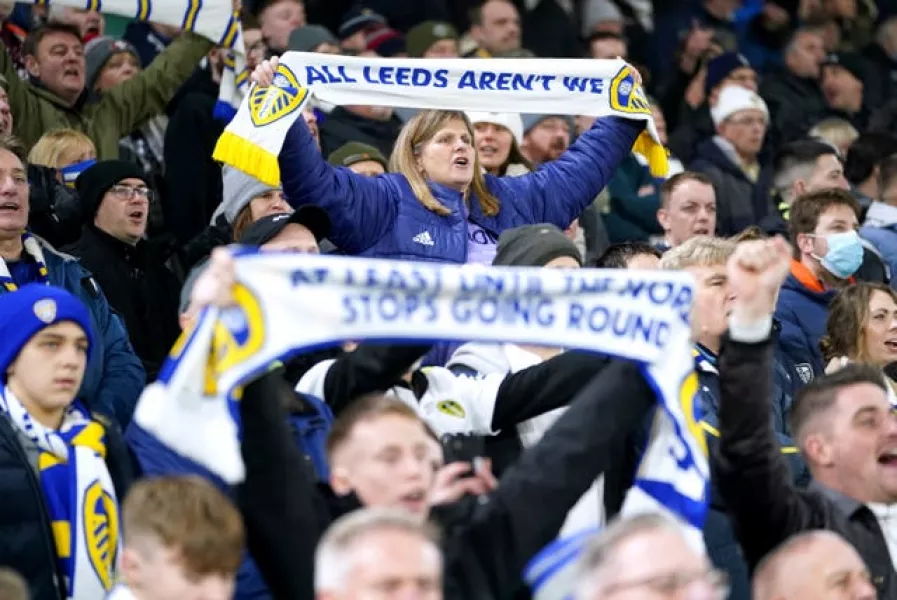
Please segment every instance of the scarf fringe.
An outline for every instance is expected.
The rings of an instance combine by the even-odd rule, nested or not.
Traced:
[[[275,186],[280,186],[280,174],[277,154],[273,154],[260,146],[232,132],[226,130],[218,140],[213,155],[214,159],[231,166],[245,173],[249,173],[264,184]]]

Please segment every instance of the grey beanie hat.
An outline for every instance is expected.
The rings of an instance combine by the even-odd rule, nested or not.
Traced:
[[[309,52],[314,52],[317,47],[325,43],[329,43],[339,47],[339,40],[325,27],[318,25],[306,25],[295,29],[290,33],[288,41],[288,49],[292,51]]]
[[[572,258],[582,265],[582,257],[576,245],[557,226],[550,224],[538,224],[522,226],[504,231],[499,238],[495,257],[492,264],[496,266],[532,266],[541,267],[557,257],[567,256]]]
[[[85,59],[85,87],[89,90],[93,89],[105,64],[116,54],[127,52],[132,54],[136,59],[139,66],[141,63],[139,54],[133,45],[127,41],[106,36],[102,36],[93,39],[87,43],[84,49]]]
[[[220,215],[224,215],[228,223],[232,225],[240,211],[250,203],[253,198],[260,195],[273,190],[280,190],[280,186],[270,186],[236,169],[225,166],[223,170],[223,199],[212,218],[212,224],[216,221]]]
[[[549,118],[556,117],[565,120],[570,128],[571,136],[575,131],[575,124],[572,116],[568,115],[544,114],[520,114],[523,122],[523,133],[525,135],[538,124]]]

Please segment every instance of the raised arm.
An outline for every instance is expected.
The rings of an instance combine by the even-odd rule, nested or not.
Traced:
[[[212,42],[203,37],[188,32],[183,34],[153,60],[151,64],[139,74],[127,81],[107,91],[103,96],[97,111],[96,118],[104,127],[115,128],[119,137],[126,136],[145,120],[154,116],[164,113],[166,106],[180,86],[185,82],[195,69],[202,57],[215,46]]]
[[[598,195],[610,180],[620,163],[630,152],[633,144],[645,126],[645,122],[615,117],[598,118],[591,128],[580,136],[560,158],[542,166],[535,172],[520,177],[487,177],[487,184],[500,201],[514,204],[519,213],[532,223],[551,223],[565,230]]]
[[[482,505],[463,534],[464,551],[471,561],[478,561],[490,575],[490,596],[507,597],[515,591],[525,565],[541,549],[557,536],[568,512],[602,472],[619,458],[614,453],[621,439],[640,424],[645,414],[655,403],[655,396],[636,365],[622,361],[611,361],[576,397],[572,404],[537,445],[527,450],[502,478],[498,489],[490,495],[488,504]],[[453,570],[464,569],[465,560],[446,564],[447,576],[451,579]]]
[[[374,245],[395,223],[397,211],[397,202],[403,192],[402,187],[409,187],[404,177],[396,174],[373,177],[358,175],[346,168],[332,166],[324,159],[304,120],[298,117],[288,132],[279,157],[281,180],[288,202],[295,207],[306,204],[315,204],[327,212],[332,222],[330,240],[346,253],[357,254]]]
[[[785,459],[781,455],[770,417],[774,348],[770,338],[772,312],[778,287],[787,275],[790,251],[786,243],[779,238],[771,241],[750,242],[739,246],[729,264],[729,279],[735,295],[729,333],[724,342],[719,361],[721,401],[719,415],[720,434],[719,451],[712,456],[714,477],[733,521],[747,562],[752,567],[767,553],[792,534],[822,524],[814,522],[816,513],[807,498],[793,486]]]

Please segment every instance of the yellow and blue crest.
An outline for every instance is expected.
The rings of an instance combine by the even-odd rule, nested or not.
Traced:
[[[216,380],[219,375],[246,361],[262,348],[266,335],[262,309],[259,301],[249,289],[237,283],[234,288],[234,305],[222,311],[215,326],[212,343],[213,348],[206,372],[206,394],[213,395],[217,392]]]
[[[650,114],[650,107],[642,86],[637,83],[630,67],[626,66],[613,79],[610,89],[610,107],[616,111],[632,114]]]
[[[304,103],[308,95],[308,89],[301,85],[292,71],[281,63],[276,71],[272,85],[263,88],[257,87],[252,90],[249,100],[251,120],[254,126],[258,127],[270,124],[275,122],[299,109]]]
[[[33,311],[36,317],[45,324],[49,324],[53,322],[57,314],[57,306],[55,301],[51,298],[45,298],[34,303],[33,307]]]
[[[687,429],[702,451],[704,456],[708,457],[708,450],[705,432],[701,425],[700,403],[698,401],[699,381],[696,372],[691,372],[684,379],[680,388],[679,397],[680,405]]]
[[[466,416],[466,412],[463,406],[455,400],[442,400],[437,405],[437,409],[441,412],[449,416],[462,419]]]
[[[118,508],[115,500],[102,487],[101,483],[97,480],[90,484],[86,490],[83,501],[83,526],[89,561],[97,576],[106,590],[110,590],[114,582],[114,574],[119,534],[119,521]]]

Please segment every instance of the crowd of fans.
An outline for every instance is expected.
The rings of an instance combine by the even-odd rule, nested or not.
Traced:
[[[0,599],[196,599],[507,598],[532,596],[522,576],[529,561],[555,538],[601,527],[580,555],[571,585],[544,598],[679,598],[712,599],[897,598],[897,318],[897,184],[897,4],[889,0],[438,0],[245,0],[240,10],[247,61],[257,86],[271,84],[277,56],[289,51],[384,57],[625,59],[639,71],[671,167],[668,178],[656,180],[632,146],[644,124],[615,117],[415,110],[382,106],[310,104],[291,128],[280,155],[282,185],[274,187],[212,160],[212,151],[227,123],[215,109],[226,53],[202,36],[153,22],[131,22],[119,37],[106,35],[107,14],[53,5],[0,4],[0,539]],[[712,465],[702,549],[693,547],[677,523],[662,515],[618,516],[648,436],[655,397],[634,366],[610,357],[541,346],[476,343],[418,345],[353,342],[293,358],[246,386],[240,405],[246,481],[236,488],[166,448],[131,420],[139,398],[203,307],[231,303],[234,261],[217,247],[234,244],[286,251],[462,264],[686,271],[696,279],[691,320],[701,419]],[[74,531],[59,512],[76,510],[66,498],[89,467],[103,488],[91,521]],[[75,553],[79,535],[96,537],[97,556],[89,556],[103,593],[83,592]],[[62,464],[63,480],[48,473]]]

